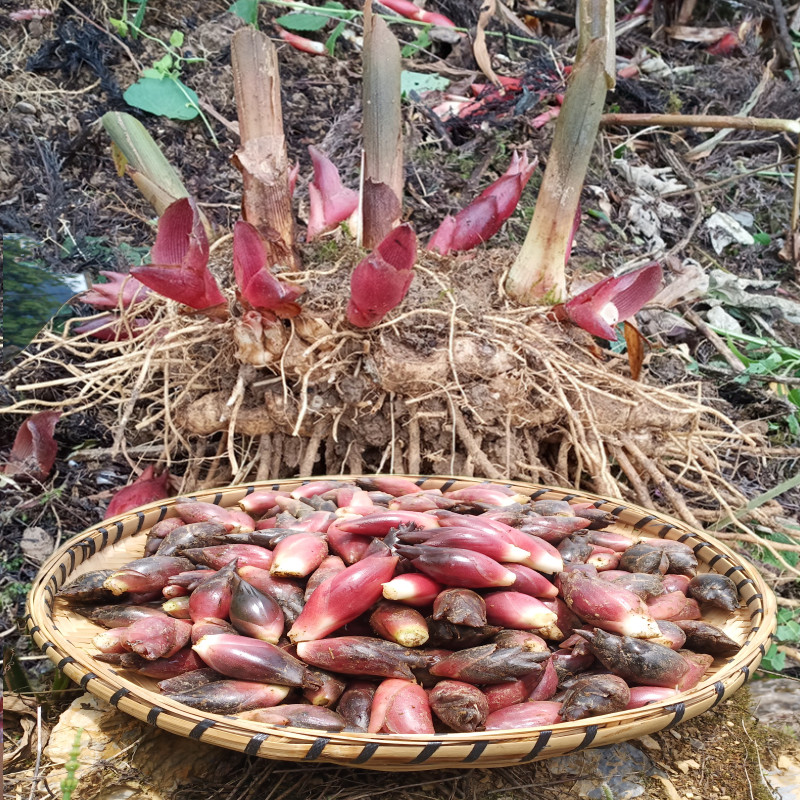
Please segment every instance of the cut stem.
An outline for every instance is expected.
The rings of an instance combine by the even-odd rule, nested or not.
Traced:
[[[607,90],[614,85],[614,64],[613,4],[608,0],[582,0],[577,11],[580,28],[579,51],[557,122],[552,145],[530,228],[522,247],[506,279],[505,290],[508,295],[524,304],[544,303],[551,304],[563,301],[566,289],[565,266],[571,243],[574,220],[579,207],[580,195],[599,126]]]
[[[360,207],[360,240],[367,249],[375,248],[400,220],[403,192],[403,147],[401,125],[401,65],[399,44],[383,19],[373,13],[371,0],[367,0],[364,9],[364,37],[362,101],[363,111],[363,162]]]
[[[240,130],[241,144],[233,160],[243,177],[242,217],[259,231],[266,244],[271,264],[281,264],[292,269],[301,269],[300,260],[295,245],[295,224],[292,211],[287,150],[283,128],[278,61],[275,47],[266,35],[249,27],[239,30],[233,37],[231,49],[235,96]]]

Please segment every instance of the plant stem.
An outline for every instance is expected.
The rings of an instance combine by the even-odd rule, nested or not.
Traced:
[[[579,8],[579,51],[557,122],[552,145],[530,228],[520,251],[508,274],[505,285],[507,294],[523,304],[551,304],[563,301],[566,289],[565,270],[575,217],[579,207],[580,195],[598,130],[607,91],[614,82],[613,62],[614,58],[613,7],[611,0],[581,0]]]
[[[401,60],[399,44],[382,18],[372,14],[371,1],[366,0],[364,14],[364,45],[362,65],[363,149],[363,162],[360,204],[360,237],[365,248],[371,249],[379,244],[399,220],[402,208],[403,182],[403,152],[401,106]]]
[[[754,130],[772,132],[800,133],[800,121],[795,119],[777,119],[720,115],[645,114],[610,114],[601,115],[600,124],[606,126],[616,125],[623,126],[647,127],[655,125],[677,127],[703,127],[715,129],[731,128],[745,130]]]
[[[287,148],[283,128],[278,61],[275,46],[265,34],[252,28],[242,28],[234,34],[231,51],[234,85],[241,144],[233,160],[243,176],[242,217],[255,226],[263,238],[269,254],[270,265],[280,263],[295,271],[302,268],[296,247],[295,225],[289,189]]]

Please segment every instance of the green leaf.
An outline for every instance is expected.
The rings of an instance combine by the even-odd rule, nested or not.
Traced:
[[[138,81],[126,90],[123,96],[126,102],[130,105],[153,114],[167,117],[172,119],[189,120],[194,119],[199,113],[199,99],[194,91],[176,79],[167,77],[157,80],[146,76]]]
[[[333,31],[326,40],[325,46],[330,55],[333,56],[336,43],[341,35],[344,31],[347,23],[342,19],[337,25]]]
[[[178,30],[174,30],[171,34],[169,42],[171,47],[178,48],[182,48],[184,41],[184,36],[183,32]]]
[[[410,92],[415,91],[443,90],[450,84],[449,80],[435,73],[423,73],[405,70],[401,72],[401,96],[407,96]]]
[[[141,0],[133,21],[134,32],[137,30],[141,29],[147,5],[147,0]]]
[[[298,12],[280,16],[274,20],[275,23],[291,31],[309,32],[318,31],[325,27],[331,17],[313,13]]]
[[[784,669],[786,658],[786,654],[782,652],[778,652],[776,644],[772,644],[763,659],[762,664],[765,668],[774,671],[779,672]]]
[[[173,58],[171,54],[167,53],[160,59],[153,64],[153,68],[165,74],[166,74],[170,71],[172,67],[174,62]]]
[[[408,44],[401,49],[401,56],[405,58],[409,58],[415,55],[419,50],[423,50],[431,44],[431,40],[428,28],[422,28],[414,41]]]
[[[151,79],[160,80],[164,78],[164,73],[154,68],[147,68],[142,71],[142,77]]]
[[[128,30],[128,23],[121,19],[112,18],[108,18],[108,22],[114,29],[118,36],[123,38],[127,36]]]
[[[249,25],[257,26],[258,14],[258,0],[236,0],[227,10],[227,11],[241,18]]]
[[[768,233],[761,232],[753,234],[753,238],[756,243],[762,246],[766,246],[770,244],[771,238]]]

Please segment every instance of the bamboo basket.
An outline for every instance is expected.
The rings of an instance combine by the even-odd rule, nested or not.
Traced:
[[[359,733],[323,733],[309,729],[283,728],[195,710],[160,695],[155,681],[95,660],[91,640],[100,629],[54,597],[60,588],[84,572],[119,566],[142,555],[146,531],[159,520],[175,515],[172,500],[164,500],[101,522],[64,544],[43,566],[28,597],[26,625],[36,644],[68,677],[93,694],[135,718],[176,734],[264,758],[343,765],[378,770],[420,770],[444,768],[494,767],[521,764],[622,741],[669,728],[711,709],[740,688],[758,667],[776,628],[776,599],[755,568],[719,541],[673,518],[598,495],[519,482],[502,484],[534,498],[586,502],[619,516],[619,522],[608,529],[624,533],[638,532],[688,543],[693,548],[702,571],[725,574],[735,581],[742,605],[733,615],[715,610],[704,614],[706,620],[722,629],[743,647],[733,659],[717,658],[696,688],[664,701],[633,710],[544,727],[443,735],[386,735]],[[292,490],[308,480],[295,479],[229,487],[192,496],[224,507],[233,505],[256,489]],[[463,478],[410,476],[423,488],[455,489],[490,481]],[[334,476],[342,480],[356,476]]]

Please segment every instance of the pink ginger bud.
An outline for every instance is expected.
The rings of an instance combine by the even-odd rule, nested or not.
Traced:
[[[454,217],[446,217],[429,242],[427,248],[445,255],[453,251],[462,251],[471,249],[495,235],[514,211],[519,201],[521,194],[537,165],[537,161],[529,165],[527,154],[520,155],[515,152],[506,173],[484,190],[477,198]]]
[[[550,701],[533,701],[516,704],[490,713],[485,722],[485,730],[499,730],[545,726],[556,724],[562,721],[560,715],[561,703]]]
[[[32,415],[22,423],[18,430],[7,461],[0,470],[6,475],[27,477],[37,480],[44,480],[50,472],[54,464],[57,452],[57,444],[53,436],[55,426],[62,412],[46,411]]]
[[[371,607],[382,595],[382,585],[392,578],[398,557],[369,556],[340,572],[318,586],[311,596],[288,633],[289,639],[294,643],[322,638],[354,619]]]
[[[502,626],[513,629],[539,629],[557,623],[557,614],[545,606],[537,599],[526,594],[513,591],[498,591],[489,593],[485,597],[487,620],[490,624]]]
[[[389,8],[404,17],[437,26],[444,27],[454,28],[457,26],[450,19],[443,15],[434,12],[426,11],[408,0],[388,0],[388,3],[381,0],[381,4]]]
[[[383,585],[382,592],[386,599],[399,601],[411,606],[424,607],[430,605],[442,590],[443,586],[438,582],[421,573],[405,573],[394,578]]]
[[[412,524],[422,529],[439,528],[439,522],[435,517],[419,512],[393,511],[377,511],[377,512],[364,516],[347,520],[339,520],[334,524],[341,530],[350,533],[367,536],[385,536],[391,529],[404,525]]]
[[[431,710],[426,692],[420,685],[407,680],[391,678],[382,682],[377,688],[373,701],[368,730],[370,733],[417,734],[433,734],[434,730]]]
[[[209,244],[197,206],[191,198],[182,198],[171,204],[160,218],[155,244],[151,251],[152,264],[132,268],[131,272],[145,285],[164,296],[200,310],[224,304],[225,300],[208,268]]]
[[[105,519],[121,514],[145,504],[154,502],[169,497],[169,486],[170,474],[166,469],[156,478],[153,465],[149,465],[133,483],[118,490],[110,502],[104,515]]]
[[[191,624],[186,621],[165,616],[157,617],[143,617],[126,628],[117,629],[124,633],[122,641],[126,648],[148,660],[154,660],[158,658],[168,658],[174,655],[179,651],[189,642],[191,633]]]
[[[311,532],[302,532],[288,537],[278,542],[273,551],[273,562],[270,568],[271,575],[278,577],[306,577],[316,570],[328,554],[328,547],[324,538],[318,534]]]
[[[413,268],[416,257],[417,242],[415,233],[409,224],[405,224],[391,230],[373,252],[357,265],[351,277],[351,294],[347,309],[347,319],[353,326],[365,328],[376,324],[402,301],[407,293],[414,276]]]
[[[559,319],[567,319],[593,335],[612,341],[617,341],[617,336],[613,326],[622,321],[629,319],[657,294],[662,278],[662,270],[659,264],[653,263],[620,276],[603,279],[560,306],[554,309],[555,316]]]
[[[101,309],[109,309],[126,308],[145,299],[150,290],[142,283],[131,275],[113,271],[101,271],[100,274],[107,278],[107,283],[94,283],[91,289],[80,295],[80,301]]]
[[[335,229],[342,222],[349,218],[358,206],[358,192],[343,186],[336,166],[317,148],[309,145],[309,153],[311,157],[314,171],[314,178],[309,186],[310,209],[306,241],[311,241],[321,235]]]
[[[264,242],[256,228],[248,222],[241,220],[234,225],[233,244],[233,257],[235,278],[241,292],[241,298],[254,308],[271,311],[279,317],[287,318],[296,316],[300,311],[300,307],[294,302],[305,290],[300,286],[279,280],[269,271],[268,252]]]
[[[25,22],[25,21],[40,20],[52,14],[52,10],[41,8],[29,8],[16,11],[10,12],[8,16],[10,20]]]
[[[290,32],[275,24],[278,35],[285,41],[297,50],[315,55],[327,55],[327,50],[324,43],[315,41],[309,39]]]

